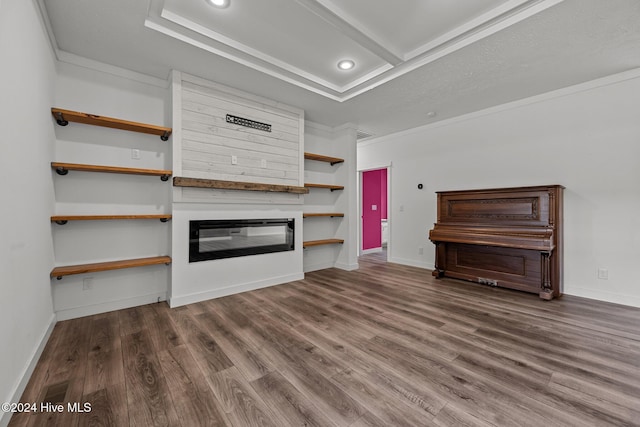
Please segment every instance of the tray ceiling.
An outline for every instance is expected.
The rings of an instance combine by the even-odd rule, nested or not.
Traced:
[[[203,0],[152,0],[145,26],[186,43],[237,62],[335,100],[344,101],[402,75],[556,4],[562,0],[477,0],[452,3],[439,0],[399,0],[391,2],[376,0],[268,0],[231,0],[231,6],[223,9],[212,7]],[[351,71],[340,70],[336,65],[341,59],[352,59],[356,65]]]
[[[331,127],[354,123],[363,134],[382,136],[627,71],[640,72],[640,0],[400,0],[389,2],[374,0],[232,0],[230,7],[218,11],[201,0],[37,0],[61,67],[69,63],[164,86],[172,68],[305,110],[306,120]],[[351,57],[357,64],[355,69],[346,73],[335,68],[338,60]]]

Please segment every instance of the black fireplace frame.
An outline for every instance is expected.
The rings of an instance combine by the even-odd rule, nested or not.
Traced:
[[[238,220],[234,219],[212,220],[193,220],[189,221],[189,263],[196,262],[229,258],[264,254],[291,251],[295,250],[295,218],[268,218],[266,219],[242,219]],[[213,250],[201,252],[200,247],[200,230],[205,229],[209,230],[216,229],[231,229],[247,227],[274,227],[272,226],[285,225],[285,243],[218,250]]]

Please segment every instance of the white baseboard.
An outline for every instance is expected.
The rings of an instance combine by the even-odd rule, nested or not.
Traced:
[[[123,309],[139,306],[167,300],[167,292],[158,292],[150,294],[119,300],[106,302],[98,304],[77,307],[61,310],[56,312],[57,318],[59,321],[72,319]]]
[[[19,402],[40,358],[45,347],[50,337],[56,323],[56,314],[53,314],[49,320],[49,324],[43,334],[28,363],[25,367],[19,381],[14,388],[12,393],[12,397],[8,402]],[[13,414],[9,412],[0,411],[0,427],[6,427],[9,423],[10,419]]]
[[[297,273],[288,275],[271,278],[254,282],[230,286],[229,287],[185,295],[173,296],[168,299],[169,305],[172,308],[198,302],[222,297],[276,285],[304,279],[304,273]]]
[[[333,268],[335,263],[331,262],[326,262],[324,263],[318,263],[309,265],[307,264],[304,265],[304,272],[306,273],[324,269]]]
[[[375,248],[369,248],[371,249],[362,250],[362,255],[381,252],[383,251],[383,248],[381,247],[377,247]]]
[[[603,291],[570,286],[565,285],[564,294],[607,302],[640,308],[640,297],[620,294]]]
[[[433,268],[433,264],[431,263],[424,262],[420,262],[413,260],[401,258],[394,257],[388,259],[388,262],[400,264],[405,265],[432,270]]]
[[[352,264],[349,264],[337,262],[334,265],[334,267],[340,269],[348,271],[351,271],[359,269],[359,265],[357,262]]]

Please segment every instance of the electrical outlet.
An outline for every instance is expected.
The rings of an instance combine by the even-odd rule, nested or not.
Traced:
[[[236,155],[232,155],[231,158],[231,164],[233,165],[237,165],[238,161],[238,159]]]
[[[604,268],[598,268],[598,279],[607,280],[608,278],[608,269]]]
[[[134,148],[134,149],[131,150],[131,158],[137,160],[141,159],[141,154],[139,149]]]
[[[93,277],[83,278],[83,290],[89,290],[93,289]]]

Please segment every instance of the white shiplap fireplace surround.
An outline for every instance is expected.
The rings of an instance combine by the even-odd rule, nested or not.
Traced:
[[[284,192],[253,191],[173,186],[172,253],[172,277],[167,299],[172,307],[296,280],[303,279],[302,218],[303,195]],[[174,71],[172,79],[173,151],[173,177],[193,178],[298,187],[304,187],[304,111],[179,72]],[[254,219],[259,218],[293,218],[295,222],[295,249],[290,251],[189,263],[189,220]],[[226,122],[227,114],[271,125],[271,132]]]

